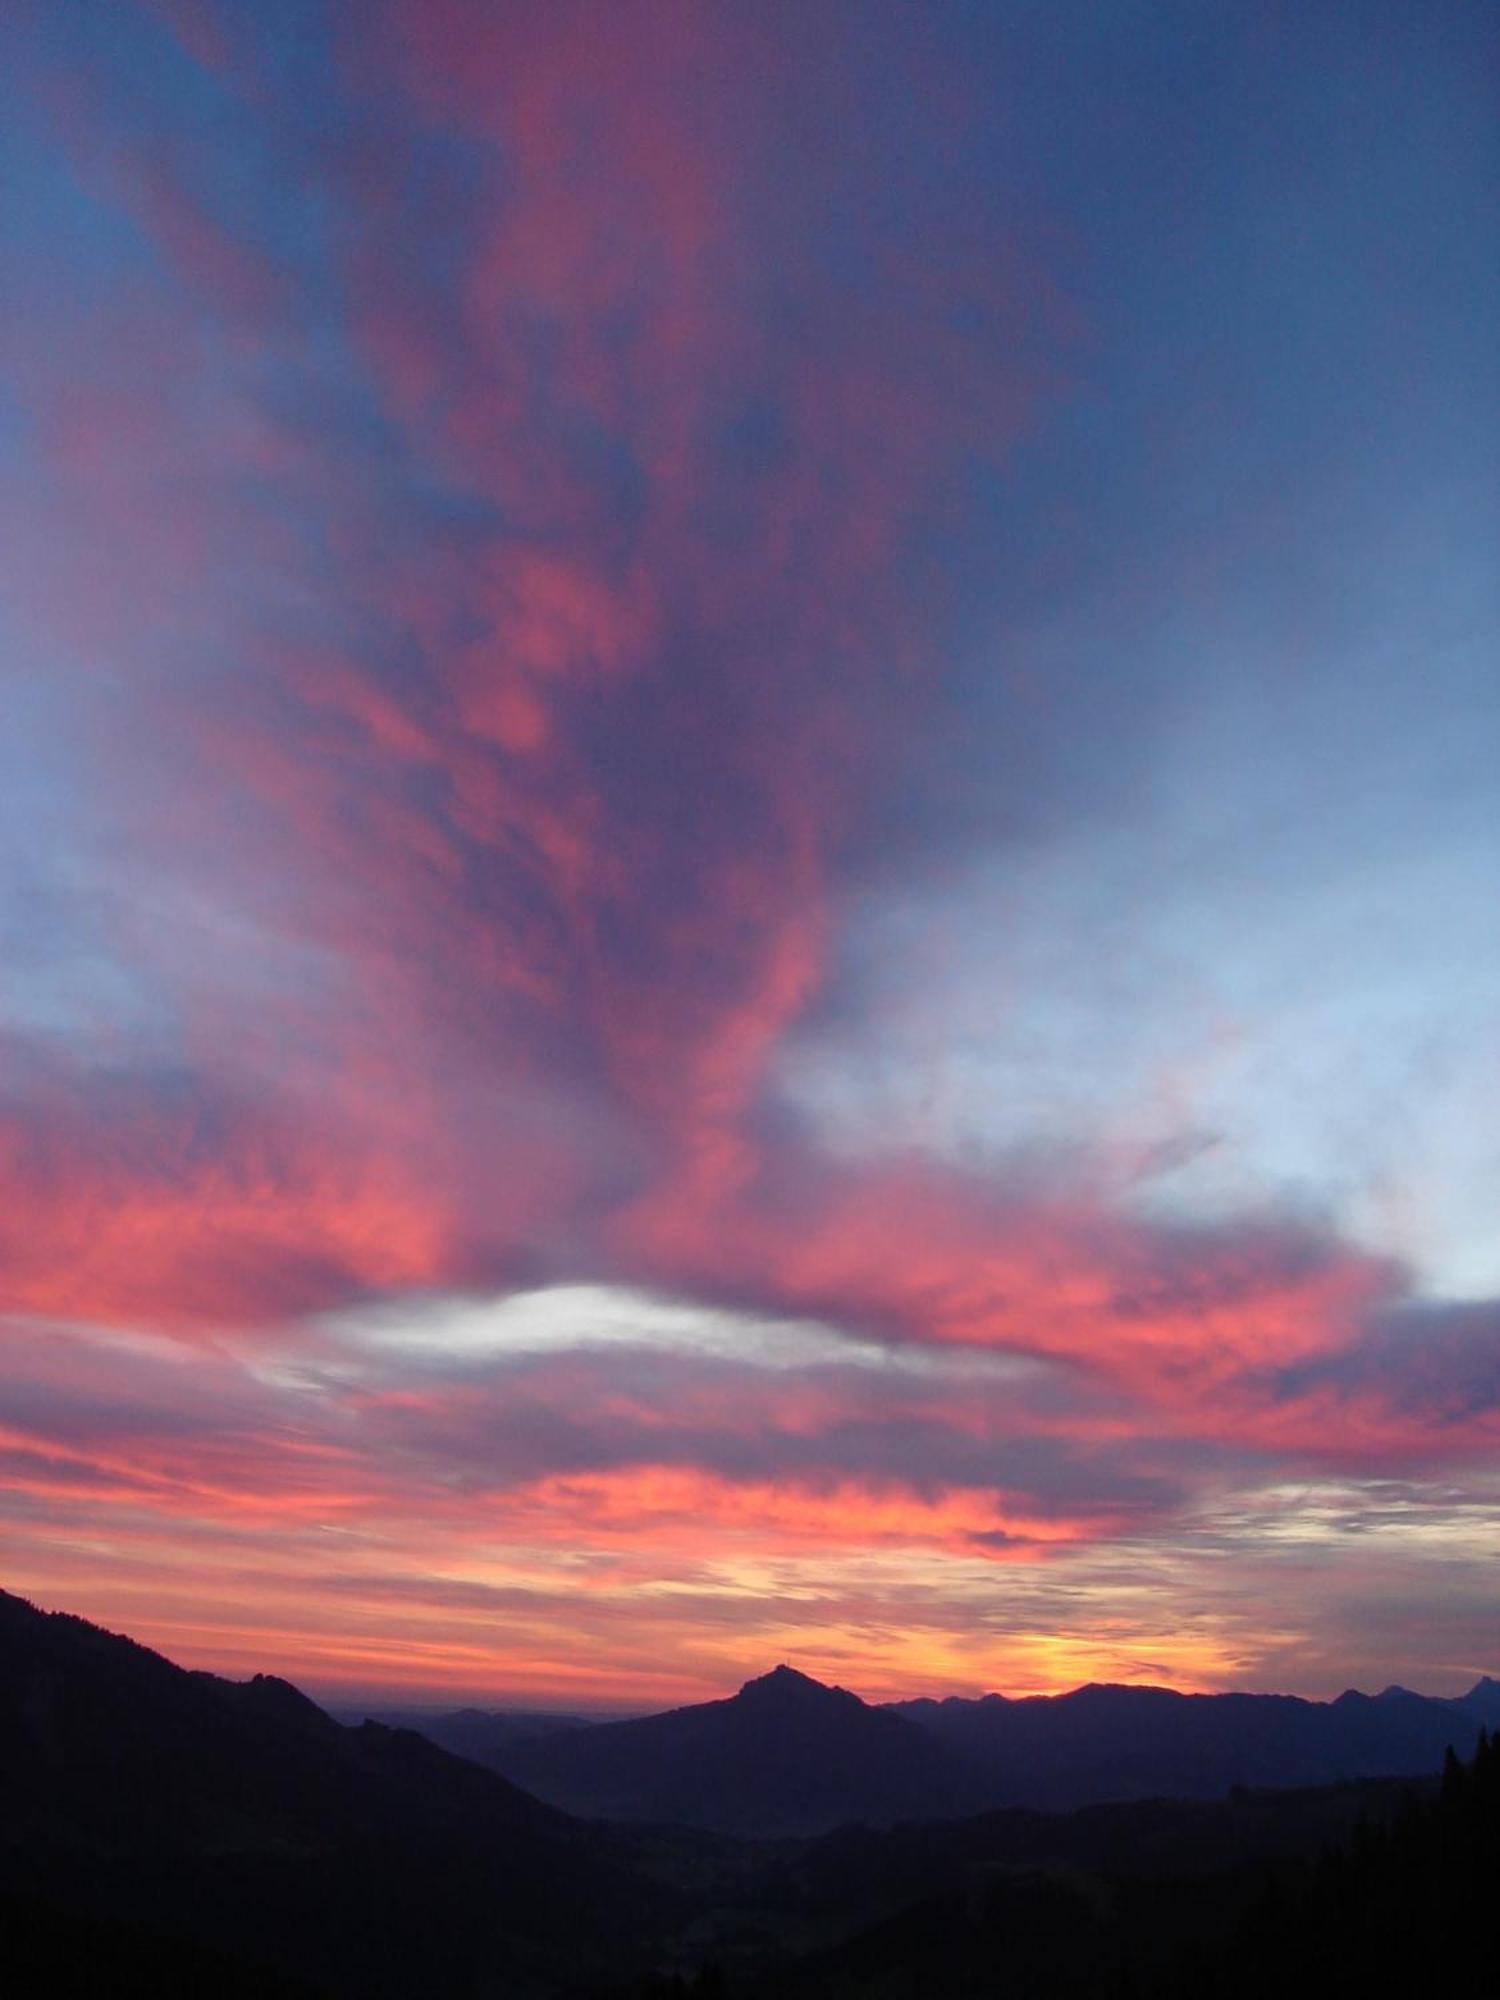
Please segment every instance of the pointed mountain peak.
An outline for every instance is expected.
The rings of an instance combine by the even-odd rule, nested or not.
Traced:
[[[783,1663],[764,1675],[751,1679],[743,1685],[735,1699],[742,1702],[773,1703],[779,1706],[833,1701],[858,1704],[858,1698],[842,1688],[831,1687]]]
[[[1459,1698],[1461,1705],[1488,1722],[1500,1723],[1500,1681],[1486,1675],[1481,1677],[1467,1693]]]

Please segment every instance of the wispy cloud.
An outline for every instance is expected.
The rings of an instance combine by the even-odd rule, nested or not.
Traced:
[[[1317,1683],[1365,1658],[1383,1590],[1413,1675],[1444,1676],[1485,1637],[1469,1591],[1495,1428],[1493,940],[1493,356],[1478,333],[1494,172],[1482,78],[1489,26],[1453,9],[1421,35],[1384,6],[1360,35],[1313,19],[1143,33],[1109,18],[718,6],[85,4],[6,21],[19,110],[1,140],[23,308],[0,331],[7,733],[0,745],[0,1282],[4,1495],[19,1581],[212,1658],[382,1680],[687,1692],[791,1644],[858,1685],[1034,1683],[1097,1672]],[[1333,1484],[1378,1524],[1361,1544],[1311,1496]],[[1347,1616],[1325,1613],[1330,1562],[1352,1566]],[[1421,1533],[1382,1511],[1400,1481]]]

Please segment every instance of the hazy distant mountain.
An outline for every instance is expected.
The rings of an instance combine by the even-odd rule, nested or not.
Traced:
[[[906,1818],[943,1817],[978,1810],[989,1801],[987,1787],[931,1733],[901,1716],[782,1666],[747,1684],[731,1698],[634,1720],[600,1724],[530,1742],[497,1745],[490,1762],[545,1799],[579,1813],[632,1821],[657,1821],[753,1835],[811,1833],[852,1821],[884,1826]]]
[[[1246,1694],[1187,1695],[1163,1688],[1090,1685],[1058,1697],[921,1700],[894,1705],[894,1712],[917,1724],[987,1777],[995,1803],[1059,1807],[1156,1796],[1211,1797],[1237,1785],[1280,1787],[1321,1785],[1359,1777],[1431,1773],[1450,1744],[1464,1755],[1472,1751],[1485,1716],[1475,1694],[1454,1703],[1392,1688],[1373,1698],[1351,1690],[1329,1704],[1289,1696]]]
[[[242,1684],[184,1670],[129,1640],[0,1592],[0,1893],[78,1912],[94,1923],[154,1926],[340,1992],[407,1994],[426,1989],[436,1961],[444,1995],[462,1995],[525,1972],[528,1992],[576,1992],[584,1939],[599,1953],[608,1951],[614,1911],[628,1899],[633,1923],[650,1907],[649,1894],[624,1880],[598,1837],[495,1776],[412,1735],[371,1724],[345,1730],[287,1683],[264,1675]]]
[[[413,1729],[451,1753],[485,1765],[512,1746],[591,1726],[594,1718],[563,1712],[466,1708],[454,1711],[393,1709],[363,1710],[343,1718],[349,1720],[371,1720],[390,1728]]]

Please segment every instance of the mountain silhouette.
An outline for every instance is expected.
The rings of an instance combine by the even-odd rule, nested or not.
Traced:
[[[649,1903],[592,1833],[493,1774],[440,1750],[416,1734],[371,1724],[345,1729],[287,1682],[265,1675],[241,1684],[182,1669],[130,1640],[0,1592],[0,1891],[100,1923],[165,1927],[201,1948],[251,1959],[264,1968],[262,1991],[275,1991],[273,1973],[302,1976],[331,1991],[397,1995],[425,1989],[440,1944],[443,1992],[463,1995],[528,1967],[529,1991],[576,1991],[575,1969],[551,1971],[563,1940],[571,1962],[585,1937],[608,1951],[613,1911],[630,1904],[632,1923]]]
[[[904,1818],[939,1817],[977,1810],[987,1801],[986,1787],[941,1742],[906,1718],[783,1665],[745,1684],[733,1697],[637,1719],[600,1724],[495,1748],[494,1765],[545,1799],[572,1812],[628,1821],[679,1823],[726,1832],[762,1835],[810,1834],[851,1821],[884,1826]]]
[[[919,1700],[896,1704],[893,1711],[916,1723],[988,1779],[995,1803],[1059,1808],[1147,1797],[1212,1797],[1234,1786],[1281,1787],[1316,1786],[1364,1777],[1428,1774],[1438,1768],[1449,1744],[1468,1754],[1486,1717],[1474,1694],[1454,1702],[1392,1688],[1373,1698],[1351,1689],[1327,1704],[1292,1696],[1233,1693],[1198,1695],[1151,1686],[1089,1685],[1056,1697]]]
[[[589,1826],[403,1729],[341,1726],[287,1681],[263,1674],[243,1684],[184,1670],[125,1638],[0,1593],[0,1983],[7,2000],[108,1993],[112,2000],[386,2000],[431,1992],[449,2000],[624,2000],[729,1990],[744,2000],[1013,1991],[1056,2000],[1253,1993],[1439,1991],[1481,2000],[1493,1987],[1460,1983],[1469,1933],[1486,1924],[1500,1829],[1500,1753],[1478,1732],[1495,1683],[1442,1703],[1397,1688],[1320,1705],[1278,1697],[1193,1697],[1158,1689],[1090,1687],[1050,1701],[903,1704],[934,1715],[952,1739],[983,1731],[992,1763],[959,1755],[936,1727],[781,1666],[725,1700],[514,1744],[517,1755],[566,1758],[558,1784],[680,1825]],[[1065,1784],[1194,1755],[1235,1759],[1307,1737],[1320,1755],[1415,1754],[1435,1726],[1480,1736],[1473,1767],[1440,1750],[1417,1778],[1097,1805],[1069,1813],[1015,1807],[955,1818],[962,1800],[1007,1783],[994,1743],[1073,1745]],[[763,1844],[686,1828],[718,1821],[778,1834]],[[838,1830],[795,1839],[787,1828],[837,1823]],[[1355,1982],[1329,1984],[1329,1966],[1347,1962]],[[1442,1972],[1424,1988],[1413,1971],[1430,1962]],[[1313,1989],[1288,1980],[1305,1963]]]
[[[625,1821],[664,1821],[747,1835],[813,1833],[852,1821],[883,1827],[905,1818],[945,1818],[1008,1806],[1066,1810],[1083,1805],[1159,1797],[1210,1798],[1236,1787],[1290,1788],[1437,1771],[1449,1745],[1468,1755],[1500,1694],[1500,1684],[1482,1681],[1469,1695],[1451,1702],[1392,1687],[1374,1698],[1352,1690],[1325,1704],[1291,1696],[1248,1694],[1188,1695],[1164,1688],[1091,1684],[1060,1696],[921,1699],[875,1707],[782,1665],[724,1699],[625,1722],[593,1724],[524,1739],[502,1735],[461,1746],[538,1796],[573,1813]]]

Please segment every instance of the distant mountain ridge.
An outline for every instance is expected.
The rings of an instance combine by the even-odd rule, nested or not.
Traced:
[[[1375,1698],[1351,1689],[1327,1704],[1295,1696],[1239,1693],[1185,1694],[1166,1688],[1092,1684],[1056,1697],[919,1700],[893,1705],[951,1750],[986,1770],[1000,1790],[995,1803],[1064,1807],[1153,1796],[1210,1797],[1237,1785],[1268,1788],[1320,1785],[1362,1777],[1418,1775],[1436,1768],[1449,1744],[1467,1756],[1488,1716],[1488,1682],[1482,1681],[1467,1695],[1450,1701],[1391,1687]]]
[[[483,1764],[503,1747],[591,1726],[597,1719],[586,1715],[552,1711],[463,1709],[455,1711],[410,1710],[362,1707],[340,1712],[340,1719],[353,1723],[366,1719],[387,1727],[413,1730],[452,1754]]]
[[[471,1725],[463,1751],[567,1812],[616,1820],[672,1822],[739,1834],[810,1834],[850,1821],[885,1827],[904,1819],[953,1817],[1009,1806],[1062,1810],[1089,1804],[1157,1797],[1210,1798],[1237,1787],[1313,1787],[1366,1777],[1431,1774],[1450,1745],[1465,1756],[1500,1709],[1500,1684],[1483,1678],[1467,1696],[1449,1701],[1392,1687],[1373,1697],[1351,1690],[1327,1704],[1279,1694],[1184,1694],[1165,1688],[1092,1684],[1060,1696],[921,1699],[877,1706],[783,1666],[748,1682],[733,1697],[636,1719],[519,1736]]]

